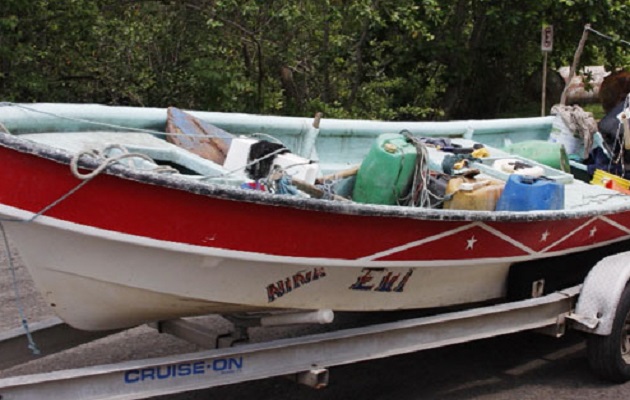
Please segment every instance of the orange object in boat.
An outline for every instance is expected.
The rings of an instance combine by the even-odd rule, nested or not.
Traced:
[[[609,180],[605,182],[604,186],[609,189],[610,189],[626,194],[630,195],[630,189],[626,188],[615,181],[613,180]]]

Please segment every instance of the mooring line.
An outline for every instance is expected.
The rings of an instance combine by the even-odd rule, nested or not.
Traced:
[[[12,255],[6,233],[2,222],[0,222],[0,231],[3,237],[3,240],[6,252],[7,262],[11,275],[16,304],[20,318],[22,326],[27,337],[28,343],[27,347],[31,350],[34,355],[40,355],[41,353],[32,336],[24,310],[17,280],[16,268],[12,260]]]

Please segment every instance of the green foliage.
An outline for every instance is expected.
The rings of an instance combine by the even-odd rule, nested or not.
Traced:
[[[305,0],[284,1],[224,0],[155,1],[71,0],[4,0],[0,5],[0,88],[6,101],[92,102],[152,106],[176,105],[186,108],[311,116],[320,110],[327,117],[349,117],[391,119],[481,118],[502,115],[526,101],[526,84],[531,74],[541,69],[540,30],[543,23],[554,25],[555,41],[549,61],[554,68],[570,64],[585,24],[615,38],[630,39],[630,4],[625,0],[551,0],[510,2],[493,0]],[[630,65],[628,46],[590,34],[581,65],[606,64],[610,69]]]

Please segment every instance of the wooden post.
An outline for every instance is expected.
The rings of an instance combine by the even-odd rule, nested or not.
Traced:
[[[543,68],[542,81],[542,97],[541,116],[545,116],[546,104],[546,95],[547,73],[547,66],[548,52],[544,52]]]
[[[584,48],[585,43],[588,36],[588,33],[590,28],[590,24],[586,24],[584,28],[583,34],[580,41],[577,49],[574,56],[573,62],[570,68],[568,79],[566,83],[561,97],[560,104],[565,105],[569,86],[575,74],[576,69],[579,63],[579,60]]]
[[[547,74],[547,67],[548,53],[552,51],[553,45],[553,25],[543,25],[541,36],[541,50],[543,53],[544,58],[543,63],[542,86],[541,116],[545,116],[546,104],[546,96]]]

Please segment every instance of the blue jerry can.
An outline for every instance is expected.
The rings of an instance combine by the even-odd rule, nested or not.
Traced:
[[[558,182],[542,177],[535,177],[513,174],[507,180],[504,190],[497,203],[496,211],[521,211],[544,210],[559,210],[564,208],[564,186]]]

